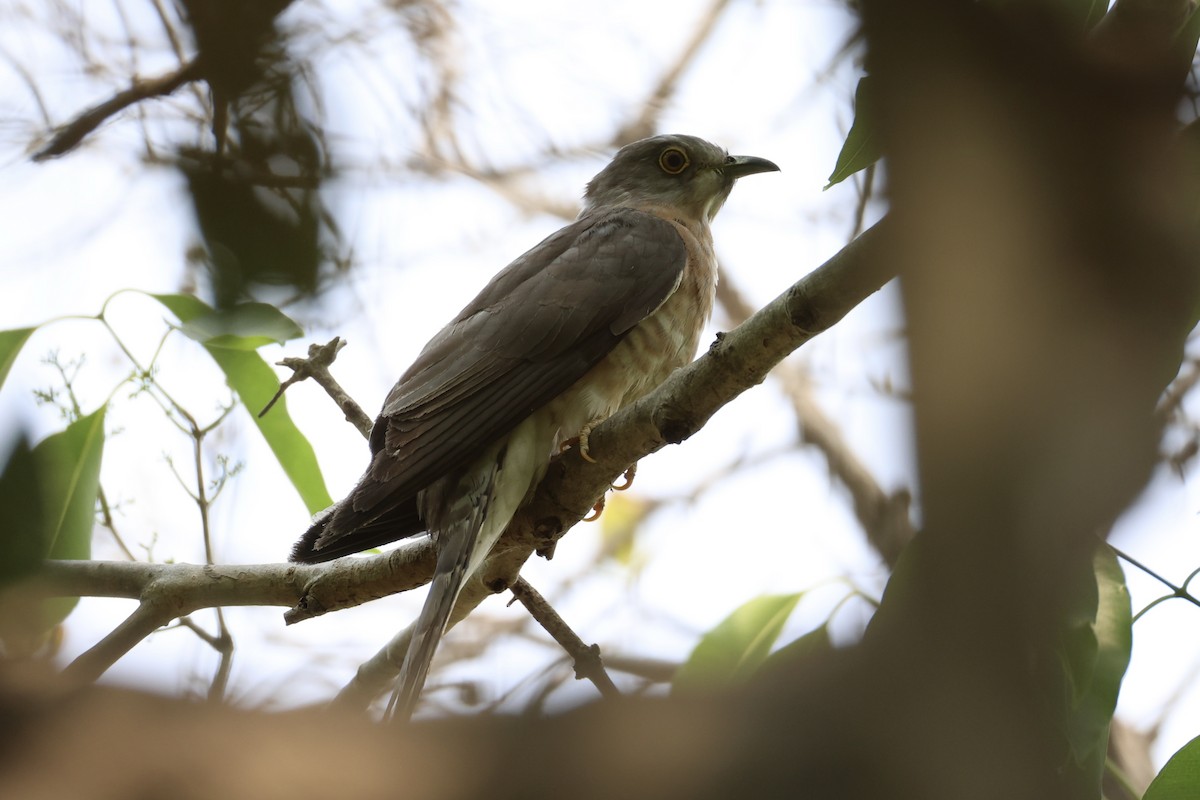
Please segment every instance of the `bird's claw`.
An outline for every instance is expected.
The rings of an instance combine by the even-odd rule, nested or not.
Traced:
[[[592,458],[589,453],[589,437],[591,432],[594,428],[601,420],[593,420],[583,426],[578,437],[579,453],[581,458],[590,463],[596,463],[596,459]]]
[[[582,518],[582,522],[591,522],[599,519],[605,507],[606,501],[605,497],[603,494],[597,501],[588,515]]]
[[[623,482],[619,484],[612,484],[611,489],[615,491],[624,491],[629,489],[633,484],[637,469],[637,461],[623,473]]]

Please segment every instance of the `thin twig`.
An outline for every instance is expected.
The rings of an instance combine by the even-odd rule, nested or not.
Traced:
[[[1163,584],[1171,590],[1171,594],[1161,596],[1150,603],[1134,615],[1133,619],[1135,623],[1150,610],[1165,601],[1178,598],[1183,599],[1195,605],[1200,606],[1200,600],[1189,592],[1188,587],[1191,581],[1200,573],[1200,569],[1193,571],[1185,580],[1183,584],[1177,585],[1110,543],[1108,545],[1116,555],[1154,579]]]
[[[218,634],[214,635],[209,633],[189,616],[179,618],[179,624],[191,631],[219,654],[219,663],[209,686],[208,697],[209,701],[219,701],[224,698],[231,672],[234,643],[221,615],[221,608],[216,608],[220,622]]]
[[[586,645],[537,590],[523,578],[518,577],[510,589],[514,597],[566,652],[573,660],[576,678],[590,680],[604,697],[617,697],[620,693],[605,669],[598,644]]]
[[[97,495],[100,511],[100,524],[109,531],[118,547],[127,558],[132,561],[137,559],[125,543],[122,537],[117,530],[111,504],[102,485],[97,489]]]
[[[290,386],[308,378],[315,380],[337,404],[342,409],[346,419],[354,425],[364,437],[369,437],[373,422],[361,408],[335,380],[329,370],[338,353],[346,343],[338,337],[323,345],[310,344],[307,358],[288,357],[276,363],[293,370],[293,375],[282,383],[278,391],[258,415],[260,418],[267,413]]]

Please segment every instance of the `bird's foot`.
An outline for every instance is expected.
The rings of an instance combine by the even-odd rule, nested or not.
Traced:
[[[589,454],[589,441],[590,433],[601,423],[607,418],[605,417],[596,417],[588,422],[581,428],[578,436],[572,437],[563,441],[559,448],[559,452],[565,452],[573,447],[578,447],[581,458],[590,463],[597,463],[595,459]]]
[[[579,434],[578,439],[580,457],[590,463],[596,463],[596,459],[592,458],[589,453],[589,440],[590,434],[594,428],[604,421],[604,418],[598,417],[591,420],[582,427]]]

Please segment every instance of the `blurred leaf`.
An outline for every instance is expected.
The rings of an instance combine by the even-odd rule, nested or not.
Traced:
[[[104,427],[106,405],[70,424],[65,430],[47,437],[30,451],[22,442],[14,451],[0,481],[0,513],[5,521],[4,534],[0,541],[0,582],[16,581],[34,572],[45,558],[81,560],[89,559],[105,434]],[[28,654],[37,650],[45,634],[69,615],[79,598],[55,598],[48,600],[17,597],[5,606],[0,632],[10,653]]]
[[[636,536],[638,529],[653,505],[642,498],[623,492],[614,492],[608,496],[602,515],[599,520],[602,540],[605,554],[624,567],[634,566]]]
[[[1087,31],[1092,29],[1104,16],[1108,12],[1109,0],[1069,0],[1066,4],[1068,13],[1080,26],[1080,30]]]
[[[876,130],[876,104],[871,77],[866,75],[860,79],[855,92],[855,118],[837,159],[835,166],[824,189],[827,189],[877,162],[881,155]]]
[[[1067,711],[1067,734],[1073,757],[1095,780],[1098,793],[1107,749],[1108,734],[1122,679],[1129,662],[1132,643],[1132,614],[1130,600],[1122,570],[1110,548],[1101,545],[1094,558],[1094,581],[1089,590],[1084,590],[1074,618],[1069,620],[1063,635],[1060,654],[1063,659],[1065,674],[1071,689],[1071,707]],[[1086,602],[1093,610],[1085,619],[1080,612]]]
[[[784,669],[806,660],[832,651],[833,647],[829,636],[828,623],[823,624],[808,632],[769,655],[763,666],[764,670]]]
[[[1196,8],[1191,11],[1172,42],[1171,47],[1174,61],[1179,65],[1181,73],[1185,74],[1190,67],[1195,56],[1200,38],[1200,8]]]
[[[0,386],[4,382],[19,352],[35,328],[23,328],[0,331]]]
[[[189,338],[211,347],[221,347],[242,350],[254,350],[265,345],[284,342],[301,336],[303,332],[300,326],[273,306],[263,303],[244,303],[225,309],[213,310],[182,323],[180,330]]]
[[[1171,757],[1147,789],[1142,800],[1194,800],[1200,792],[1200,737],[1195,737]]]
[[[0,587],[14,582],[33,574],[47,554],[43,533],[46,526],[41,482],[28,441],[22,436],[11,451],[0,476],[0,517],[6,522],[0,530]]]
[[[0,529],[0,637],[5,655],[18,658],[31,656],[42,647],[46,632],[66,613],[54,614],[59,609],[47,608],[47,603],[38,597],[9,588],[36,573],[47,553],[44,534],[46,527],[42,483],[28,440],[22,435],[9,454],[0,476],[0,516],[5,524]]]
[[[258,413],[274,395],[280,385],[277,376],[263,358],[253,351],[205,344],[206,349],[226,375],[227,382],[237,394],[311,514],[321,511],[333,504],[311,445],[295,425],[287,411],[286,395],[264,416],[259,418]],[[199,318],[213,314],[213,308],[191,295],[170,295],[151,295],[171,311],[185,325]]]
[[[206,21],[193,17],[205,73],[213,94],[216,152],[193,147],[180,148],[177,162],[187,186],[204,247],[204,258],[216,307],[229,308],[263,285],[294,287],[307,296],[315,292],[323,265],[328,265],[324,248],[338,238],[338,229],[323,205],[321,187],[333,173],[321,128],[308,121],[317,90],[306,67],[291,56],[289,39],[273,25],[273,16],[287,0],[249,3],[222,0],[228,7]]]
[[[741,606],[701,639],[687,660],[679,669],[673,682],[673,690],[691,690],[745,682],[762,666],[788,618],[801,598],[802,593],[783,595],[769,595],[756,598]]]

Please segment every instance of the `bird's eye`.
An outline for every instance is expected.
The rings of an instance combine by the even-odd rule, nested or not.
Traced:
[[[659,161],[660,168],[665,172],[671,175],[675,175],[679,174],[687,168],[690,162],[686,153],[681,149],[677,147],[668,147],[660,154]]]

